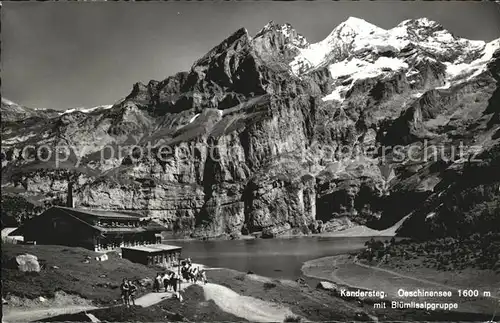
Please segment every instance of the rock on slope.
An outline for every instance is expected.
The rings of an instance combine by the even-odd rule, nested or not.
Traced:
[[[454,36],[437,23],[426,19],[408,20],[387,31],[358,18],[350,18],[337,27],[321,42],[311,44],[288,24],[280,25],[271,22],[252,38],[245,29],[238,30],[193,64],[190,70],[148,84],[136,83],[126,98],[110,107],[88,111],[75,111],[35,121],[31,118],[2,124],[3,161],[2,168],[4,192],[22,197],[34,203],[53,203],[64,198],[68,178],[77,184],[76,201],[79,206],[137,210],[160,219],[176,233],[200,237],[217,237],[262,231],[267,237],[291,230],[296,233],[339,230],[361,223],[380,229],[389,226],[408,214],[412,214],[402,232],[412,235],[418,225],[420,235],[458,234],[461,229],[474,230],[499,218],[488,214],[498,212],[499,179],[497,171],[500,127],[498,87],[499,77],[499,39],[489,43],[467,40]],[[54,156],[27,160],[21,150],[28,144],[70,147],[68,160],[56,167]],[[137,147],[150,147],[151,153],[141,154]],[[482,160],[476,163],[470,158],[478,153]],[[469,178],[476,180],[473,186],[466,185]],[[458,154],[460,143],[464,144],[463,153]],[[477,203],[487,203],[487,211]],[[476,215],[478,207],[485,215]]]

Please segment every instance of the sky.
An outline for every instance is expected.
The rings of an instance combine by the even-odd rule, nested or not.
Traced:
[[[2,78],[1,90],[2,96],[22,105],[34,108],[64,109],[112,104],[130,93],[133,84],[139,81],[146,83],[152,79],[161,80],[180,71],[187,71],[195,61],[240,27],[245,27],[253,36],[271,20],[280,23],[289,23],[311,43],[322,40],[339,24],[351,16],[360,18],[386,29],[393,27],[403,20],[424,17],[437,21],[454,34],[465,38],[489,41],[500,37],[500,5],[490,2],[457,2],[347,1],[343,2],[309,1],[283,2],[258,1],[236,2],[221,1],[147,2],[6,2],[2,6],[1,14],[2,30],[1,74]]]

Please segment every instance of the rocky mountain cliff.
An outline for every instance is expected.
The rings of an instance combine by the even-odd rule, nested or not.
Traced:
[[[136,210],[160,219],[174,233],[199,237],[219,237],[261,232],[266,236],[274,236],[285,232],[304,233],[341,230],[361,223],[382,230],[407,216],[400,233],[422,237],[465,234],[499,226],[500,166],[499,39],[488,43],[459,38],[429,19],[408,20],[387,31],[358,18],[350,18],[337,27],[322,41],[311,44],[288,24],[281,25],[271,22],[253,37],[244,29],[239,29],[193,64],[191,69],[158,81],[134,84],[129,95],[112,106],[45,115],[17,114],[2,104],[2,205],[11,205],[14,198],[39,207],[64,202],[68,179],[76,184],[76,204],[85,207]],[[2,219],[32,216],[3,208]],[[24,149],[28,145],[51,148]]]

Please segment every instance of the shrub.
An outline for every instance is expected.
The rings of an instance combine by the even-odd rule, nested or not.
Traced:
[[[265,290],[268,290],[276,287],[277,285],[275,283],[267,282],[265,284],[264,282],[264,286],[263,284]]]
[[[300,322],[302,321],[301,317],[293,315],[287,315],[284,320],[283,322]]]

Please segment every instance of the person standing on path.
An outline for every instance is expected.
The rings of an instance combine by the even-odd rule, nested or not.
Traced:
[[[171,282],[173,274],[173,272],[172,271],[168,271],[163,277],[163,285],[165,289],[165,291],[168,291],[171,286]]]
[[[154,286],[154,291],[156,292],[160,292],[160,290],[162,282],[162,277],[160,273],[158,273],[155,279]]]
[[[203,269],[200,269],[199,274],[199,278],[205,285],[208,281],[207,280],[205,269],[201,268]]]
[[[121,296],[122,300],[124,305],[128,308],[130,306],[129,303],[129,297],[130,287],[126,278],[124,278],[121,285],[120,284]]]
[[[128,280],[129,290],[129,306],[131,301],[132,303],[132,305],[135,306],[135,294],[137,291],[137,286],[134,284],[133,284],[131,280]]]
[[[191,273],[191,278],[193,283],[197,283],[198,277],[198,267],[196,266],[191,266],[193,267]]]
[[[177,293],[178,289],[178,284],[179,286],[180,279],[179,275],[175,272],[173,272],[173,274],[171,278],[171,282],[170,283],[173,289],[174,293]]]

